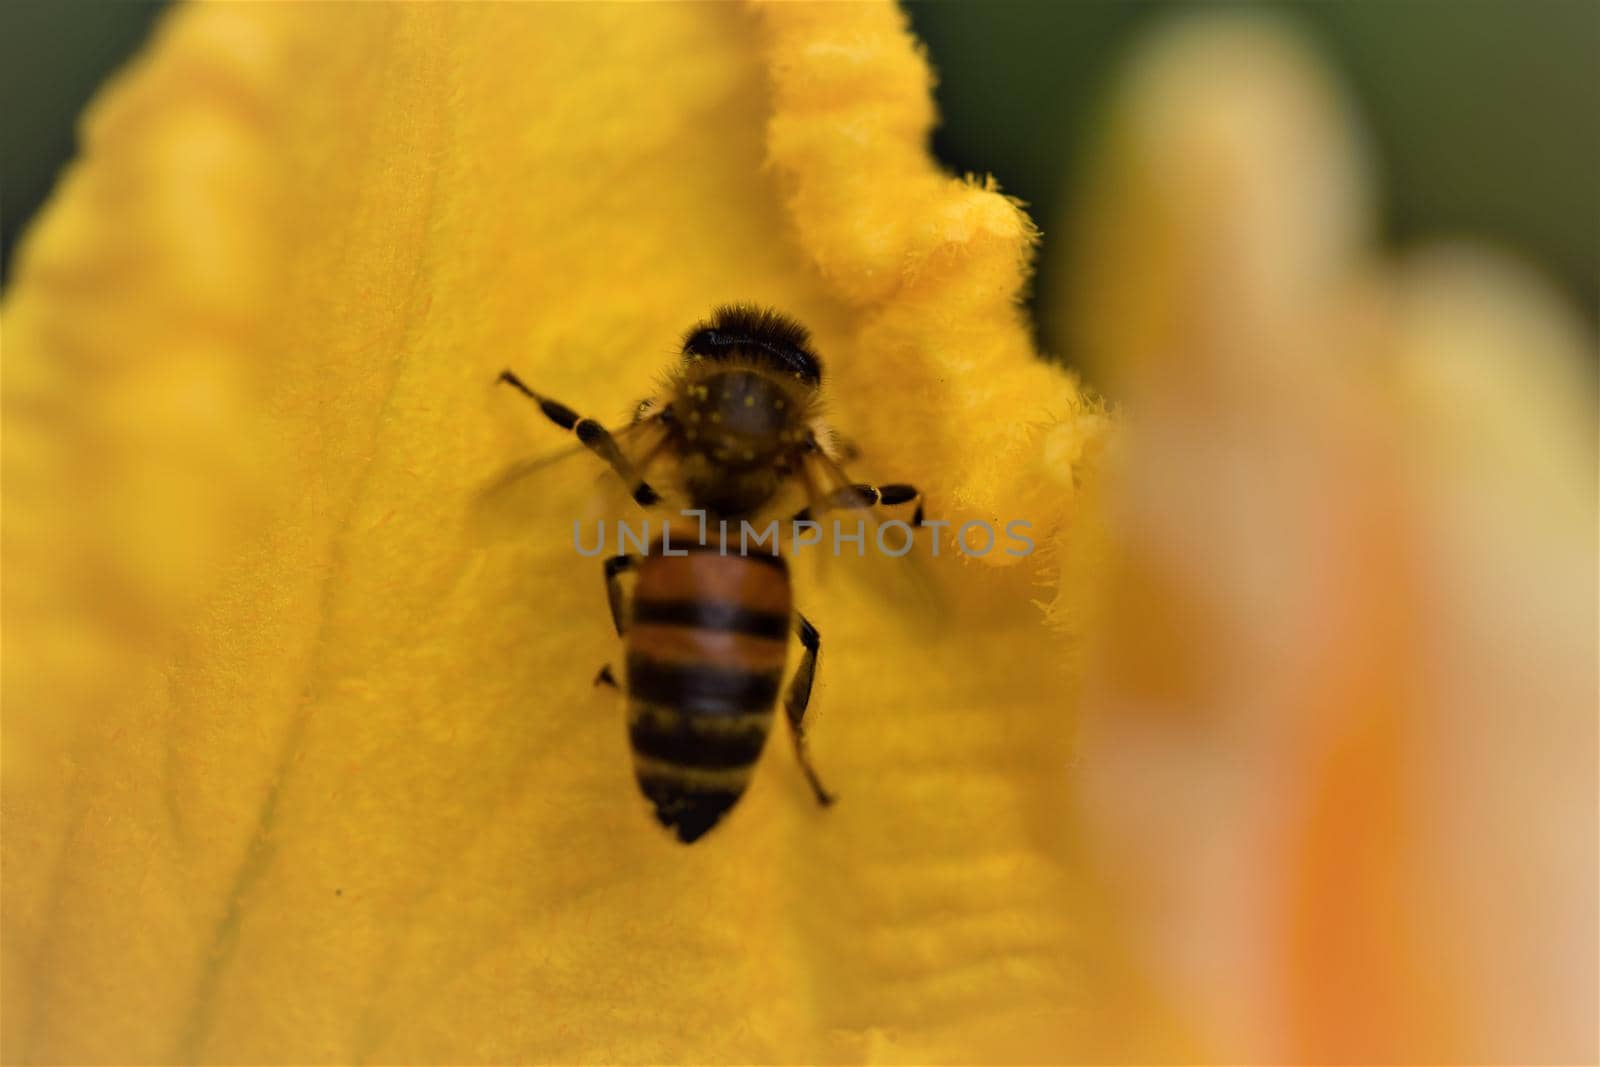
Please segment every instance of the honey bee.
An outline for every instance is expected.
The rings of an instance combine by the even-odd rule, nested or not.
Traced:
[[[834,802],[811,763],[803,727],[821,652],[821,636],[808,619],[794,611],[788,565],[779,553],[740,553],[704,535],[711,525],[763,515],[795,484],[803,488],[807,503],[793,518],[802,519],[833,509],[916,503],[912,526],[922,523],[921,493],[909,484],[853,484],[843,475],[830,431],[820,417],[822,367],[803,326],[776,312],[737,304],[723,307],[687,332],[658,396],[639,404],[633,423],[615,432],[528,386],[509,369],[499,376],[616,472],[639,506],[655,507],[665,498],[646,477],[656,463],[671,459],[677,492],[705,517],[698,525],[672,521],[663,528],[663,552],[613,556],[603,562],[605,587],[614,627],[624,643],[623,690],[635,779],[659,822],[687,844],[704,836],[742,797],[766,741],[777,706],[792,631],[802,647],[800,661],[781,698],[799,764],[820,806]],[[619,685],[608,665],[596,677],[597,684]],[[622,585],[629,572],[635,575],[630,596]]]

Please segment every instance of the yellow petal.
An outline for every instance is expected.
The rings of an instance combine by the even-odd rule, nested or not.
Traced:
[[[1036,360],[1016,304],[1034,233],[1025,215],[991,188],[942,175],[926,155],[929,74],[895,7],[241,5],[182,8],[85,120],[83,154],[28,242],[6,304],[5,1059],[82,1061],[1056,1060],[1120,1033],[1084,936],[1065,816],[1072,715],[1068,672],[1033,600],[1063,564],[1043,552],[1000,569],[942,556],[933,569],[952,616],[943,628],[919,626],[904,606],[803,582],[803,605],[825,635],[813,754],[841,804],[816,811],[789,754],[774,743],[744,801],[714,835],[686,850],[655,827],[631,781],[619,707],[588,680],[614,649],[597,576],[576,565],[564,534],[486,546],[464,520],[477,487],[510,462],[563,442],[492,382],[505,365],[577,409],[607,418],[648,392],[683,329],[716,303],[739,299],[779,305],[809,325],[828,364],[835,421],[863,447],[863,476],[924,486],[934,518],[1032,519],[1041,545],[1068,542],[1104,420],[1066,376]]]

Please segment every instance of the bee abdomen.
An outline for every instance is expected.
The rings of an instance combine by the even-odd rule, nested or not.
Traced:
[[[698,633],[733,633],[782,642],[787,637],[789,622],[788,614],[752,609],[740,604],[716,600],[694,599],[640,599],[633,605],[632,626],[682,627]]]
[[[633,651],[628,658],[630,708],[629,737],[638,785],[654,807],[657,819],[688,844],[708,831],[742,796],[769,732],[782,668],[758,670],[658,660]]]
[[[722,782],[686,781],[677,773],[660,774],[636,756],[636,778],[641,791],[652,805],[658,822],[675,833],[679,841],[688,844],[697,840],[710,830],[741,797],[748,781],[750,769],[746,768],[738,772],[738,780]]]
[[[634,699],[629,702],[629,738],[638,785],[653,806],[658,820],[686,843],[695,841],[711,828],[743,795],[774,718],[772,709],[730,714],[699,715]]]
[[[759,560],[692,551],[687,557],[648,557],[641,566],[627,631],[626,689],[629,702],[629,736],[639,788],[654,806],[658,820],[687,844],[705,834],[742,796],[770,729],[782,681],[790,622],[788,577],[781,560]]]
[[[637,650],[628,655],[629,733],[638,785],[654,807],[657,819],[687,844],[705,834],[742,796],[770,729],[782,668],[782,645],[778,643],[778,664],[764,670],[699,662],[657,659]]]
[[[653,705],[674,708],[693,717],[719,717],[771,710],[776,701],[781,680],[781,667],[755,669],[704,662],[663,660],[639,651],[630,651],[627,660],[628,693],[631,698]]]
[[[772,718],[772,710],[737,715],[697,716],[640,702],[630,704],[629,739],[634,753],[662,766],[685,771],[740,769],[752,766],[762,751]]]

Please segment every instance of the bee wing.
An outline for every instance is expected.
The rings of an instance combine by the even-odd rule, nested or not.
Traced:
[[[836,573],[843,588],[862,592],[873,600],[897,605],[897,612],[921,627],[932,627],[944,618],[944,603],[928,558],[928,540],[922,531],[910,525],[909,550],[906,530],[884,528],[885,522],[897,519],[909,526],[911,513],[883,518],[881,507],[863,506],[875,497],[862,489],[864,484],[852,478],[838,461],[820,450],[805,455],[799,477],[807,493],[811,518],[823,525],[822,541],[811,549],[818,561],[818,577],[829,584]],[[838,554],[834,554],[834,520],[852,541],[840,543]],[[852,539],[859,522],[864,539],[859,555]]]
[[[514,462],[482,486],[473,497],[472,526],[490,539],[528,536],[533,530],[568,537],[573,520],[590,524],[626,514],[632,507],[631,486],[625,486],[615,472],[585,444],[579,443],[556,452]],[[636,471],[648,479],[653,461],[660,457],[667,433],[665,421],[654,415],[611,431],[612,440]]]

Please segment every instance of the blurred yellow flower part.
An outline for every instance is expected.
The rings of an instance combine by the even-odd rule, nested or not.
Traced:
[[[1112,551],[1098,573],[1107,590],[1083,682],[1080,787],[1096,872],[1114,889],[1143,973],[1181,1007],[1208,1055],[1222,1062],[1464,1063],[1595,1062],[1596,972],[1596,496],[1594,336],[1533,269],[1457,240],[1387,256],[1375,243],[1378,193],[1362,127],[1340,85],[1289,21],[1253,11],[1190,13],[1140,42],[1112,96],[1092,179],[1069,224],[1077,234],[1067,333],[1127,411],[1105,477]]]
[[[927,156],[930,73],[893,5],[243,5],[181,8],[84,120],[84,150],[26,242],[5,308],[4,1057],[5,1061],[1039,1061],[1087,1054],[1112,1033],[1108,979],[1095,978],[1066,826],[1072,707],[1060,640],[1033,602],[1059,576],[1105,421],[1067,375],[1037,360],[1016,304],[1035,233],[1020,209],[989,187],[943,175]],[[729,299],[773,304],[808,324],[827,363],[835,421],[862,446],[864,476],[924,485],[935,518],[1032,518],[1042,551],[1007,568],[942,558],[934,576],[953,623],[920,628],[903,605],[801,587],[825,641],[813,752],[841,804],[818,812],[782,745],[771,746],[749,795],[713,835],[687,850],[654,825],[630,778],[620,707],[589,678],[614,650],[596,575],[562,536],[483,546],[462,522],[476,488],[510,462],[564,442],[491,384],[505,365],[584,412],[618,416],[649,387],[686,325]]]

